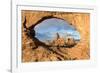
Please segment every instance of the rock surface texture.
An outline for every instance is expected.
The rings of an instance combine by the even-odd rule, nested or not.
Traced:
[[[89,59],[90,57],[90,14],[88,13],[79,13],[73,12],[75,13],[71,12],[56,12],[40,11],[32,11],[24,10],[21,12],[22,18],[21,22],[22,20],[22,62],[31,62],[46,61],[53,61],[68,60],[80,60]],[[27,36],[26,33],[25,31],[24,33],[23,23],[25,19],[26,16],[27,23],[26,21],[26,26],[29,27],[33,25],[37,22],[43,17],[45,17],[46,16],[50,16],[59,18],[64,20],[70,23],[70,25],[74,26],[79,32],[80,34],[80,40],[74,47],[68,48],[50,48],[55,51],[48,50],[48,49],[41,46],[37,47],[39,48],[33,49],[31,49],[35,47],[34,41]]]

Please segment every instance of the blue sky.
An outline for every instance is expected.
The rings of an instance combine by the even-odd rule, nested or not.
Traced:
[[[44,40],[51,40],[55,38],[56,38],[56,33],[59,33],[60,36],[64,38],[68,36],[69,35],[70,35],[74,38],[76,39],[80,39],[80,35],[78,31],[72,26],[68,23],[63,20],[55,18],[51,18],[53,19],[49,19],[45,20],[39,24],[34,27],[36,28],[34,28],[36,32],[36,36],[34,36],[43,41]]]

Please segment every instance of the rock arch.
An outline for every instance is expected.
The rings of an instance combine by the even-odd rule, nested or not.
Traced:
[[[32,25],[37,23],[38,21],[44,17],[51,16],[53,17],[62,19],[70,23],[70,25],[74,26],[79,32],[80,34],[80,43],[75,46],[80,48],[78,48],[73,47],[76,49],[69,50],[69,53],[71,53],[72,57],[75,56],[79,58],[77,59],[85,59],[90,57],[85,53],[89,52],[89,48],[90,42],[89,44],[90,40],[90,24],[89,20],[90,22],[90,17],[89,13],[78,13],[74,12],[76,13],[68,12],[55,12],[41,11],[42,12],[38,11],[30,11],[26,10],[28,11],[23,10],[22,13],[22,23],[24,20],[25,15],[27,20],[28,20],[26,24],[27,24],[27,27],[33,26]],[[82,53],[82,50],[85,50],[84,54],[82,56],[79,52],[80,50]],[[70,52],[74,51],[73,54]],[[76,50],[79,50],[78,53]],[[78,56],[76,55],[74,54],[78,54]],[[24,34],[23,36],[25,36]]]

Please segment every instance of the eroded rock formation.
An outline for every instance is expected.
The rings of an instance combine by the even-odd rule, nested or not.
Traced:
[[[60,48],[62,55],[64,55],[65,58],[60,57],[62,56],[57,55],[54,53],[43,48],[41,50],[39,47],[35,50],[32,50],[33,47],[35,47],[34,42],[35,41],[33,41],[26,35],[24,34],[27,32],[24,32],[23,25],[23,23],[22,26],[22,47],[23,45],[22,49],[23,53],[22,54],[23,57],[22,58],[23,62],[36,61],[50,61],[57,60],[62,59],[60,60],[71,59],[89,59],[90,57],[90,52],[89,54],[90,48],[90,17],[89,13],[80,13],[64,12],[50,12],[44,11],[46,12],[42,11],[27,11],[23,10],[22,13],[22,23],[24,22],[25,15],[26,17],[26,21],[27,19],[26,26],[28,27],[32,26],[32,25],[37,23],[41,18],[48,16],[50,16],[62,19],[70,23],[70,25],[72,25],[79,31],[81,38],[79,43],[73,47],[71,48],[65,48],[67,49]],[[39,52],[36,51],[40,50],[39,51]],[[38,57],[40,58],[37,58]]]

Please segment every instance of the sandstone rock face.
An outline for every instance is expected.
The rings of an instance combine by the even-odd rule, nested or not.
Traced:
[[[70,23],[70,25],[74,26],[78,31],[79,31],[80,35],[81,38],[79,43],[73,47],[72,48],[68,48],[63,50],[60,48],[62,50],[61,52],[65,55],[63,56],[68,56],[67,60],[68,59],[78,59],[76,60],[85,59],[89,59],[90,57],[90,14],[88,13],[77,13],[73,12],[75,13],[69,12],[56,12],[40,11],[29,11],[23,10],[21,14],[22,14],[22,24],[24,21],[24,19],[26,15],[26,19],[27,21],[26,26],[29,27],[37,22],[43,17],[47,16],[51,16],[59,18],[64,20]],[[59,60],[60,57],[60,60],[65,60],[65,58],[63,58],[60,56],[52,52],[47,50],[44,48],[43,47],[40,51],[40,48],[35,49],[37,50],[32,50],[32,49],[35,45],[34,46],[34,41],[33,41],[26,35],[25,34],[23,27],[23,23],[22,26],[22,52],[23,50],[22,54],[22,58],[23,62],[44,61],[55,61]],[[39,52],[36,51],[39,50]]]

